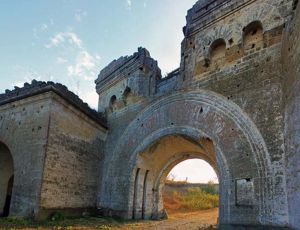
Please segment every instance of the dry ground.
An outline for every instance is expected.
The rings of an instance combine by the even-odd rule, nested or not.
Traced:
[[[147,221],[125,222],[112,219],[97,217],[99,218],[94,217],[78,219],[68,219],[61,222],[53,222],[37,223],[25,222],[21,220],[6,220],[0,219],[0,229],[24,229],[28,230],[35,229],[53,229],[60,230],[64,229],[71,230],[89,230],[93,229],[114,230],[144,230],[142,229],[149,230],[181,230],[179,229],[187,230],[214,229],[217,222],[218,210],[217,208],[213,209],[194,212],[176,213],[170,214],[168,220],[156,221]]]
[[[218,208],[214,208],[216,209],[205,210],[194,212],[178,213],[170,214],[168,220],[158,221],[146,221],[134,224],[125,225],[120,228],[111,228],[114,229],[119,229],[126,230],[133,229],[158,230],[190,230],[211,229],[215,229],[217,222],[218,212]]]

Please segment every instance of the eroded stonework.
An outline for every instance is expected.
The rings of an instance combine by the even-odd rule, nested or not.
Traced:
[[[99,113],[91,110],[63,86],[52,83],[36,82],[0,96],[0,159],[9,159],[9,151],[12,156],[14,165],[14,182],[10,215],[44,217],[57,210],[72,214],[86,212],[94,212],[131,219],[158,219],[165,216],[162,195],[165,177],[172,168],[183,160],[197,158],[206,160],[217,172],[220,183],[219,229],[250,226],[265,229],[285,228],[300,229],[300,144],[299,102],[300,54],[299,32],[300,24],[300,8],[295,0],[199,0],[188,12],[186,25],[183,29],[185,37],[182,42],[180,67],[163,78],[157,63],[146,49],[140,48],[131,56],[122,57],[114,61],[101,71],[95,83],[99,99]],[[13,173],[3,167],[0,171],[7,170],[0,182],[5,185]]]

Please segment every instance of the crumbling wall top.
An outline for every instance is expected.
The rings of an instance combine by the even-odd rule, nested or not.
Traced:
[[[135,72],[140,70],[146,72],[150,72],[156,73],[161,78],[161,72],[158,66],[157,61],[152,58],[148,50],[140,47],[137,52],[130,56],[125,56],[111,62],[108,66],[101,70],[100,75],[99,73],[98,78],[95,82],[97,86],[97,90],[105,85],[109,82],[113,80],[120,80],[130,75]]]
[[[257,0],[198,0],[194,6],[189,10],[186,18],[187,24],[183,29],[185,37],[189,37],[200,30],[206,28],[222,19],[222,18],[234,13],[238,10],[256,1]]]
[[[68,89],[66,86],[59,83],[55,83],[50,81],[47,82],[34,80],[30,83],[24,83],[24,87],[16,87],[12,90],[6,90],[4,94],[0,94],[0,106],[13,102],[26,98],[44,93],[52,91],[54,92],[64,99],[76,108],[107,129],[107,123],[105,118],[103,114],[99,113],[95,110],[90,108],[87,103],[83,102],[77,95],[70,91]]]

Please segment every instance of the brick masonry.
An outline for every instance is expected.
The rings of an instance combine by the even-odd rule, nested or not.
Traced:
[[[285,228],[300,229],[299,143],[299,89],[300,52],[299,47],[300,10],[296,0],[199,0],[187,13],[187,24],[183,29],[185,37],[182,42],[180,67],[163,79],[158,64],[146,49],[140,47],[134,55],[122,57],[114,61],[101,71],[96,82],[96,90],[99,95],[99,113],[93,111],[63,86],[52,83],[35,82],[0,96],[0,150],[8,157],[8,149],[13,158],[15,177],[10,215],[45,217],[55,210],[65,211],[72,214],[96,210],[106,215],[118,216],[129,219],[158,219],[165,216],[162,198],[164,180],[170,170],[181,161],[193,158],[205,159],[217,172],[220,183],[220,199],[219,228],[230,229],[236,227],[251,226],[266,229]],[[9,180],[7,175],[0,183]]]
[[[287,120],[292,118],[287,106],[285,95],[294,84],[290,76],[292,70],[284,71],[284,65],[293,65],[294,82],[298,74],[294,67],[299,66],[299,56],[294,56],[292,64],[283,48],[292,40],[292,32],[297,38],[297,25],[293,25],[297,19],[296,2],[267,0],[221,1],[198,1],[187,14],[187,25],[183,29],[185,36],[182,44],[180,68],[171,73],[165,78],[157,77],[158,70],[152,69],[146,74],[139,71],[143,68],[131,69],[129,75],[136,75],[131,81],[131,87],[127,83],[129,78],[121,80],[116,76],[112,76],[111,83],[98,84],[96,89],[108,87],[105,92],[98,90],[100,100],[99,106],[106,109],[110,129],[105,146],[105,166],[98,198],[98,205],[106,214],[117,215],[127,218],[158,218],[164,215],[160,194],[163,178],[173,165],[183,160],[195,157],[207,160],[217,170],[220,181],[220,207],[219,226],[224,228],[242,225],[262,226],[266,228],[284,227],[299,228],[297,213],[299,213],[299,202],[292,202],[299,193],[295,180],[299,166],[297,162],[298,152],[294,149],[293,160],[288,162],[292,167],[286,165],[291,146],[287,146],[287,141],[297,137],[297,133],[291,133]],[[208,144],[201,144],[202,139],[208,139],[213,143],[214,151],[190,150],[194,142],[198,143],[205,149]],[[125,99],[131,101],[124,106],[115,106],[113,110],[109,110],[112,105],[119,105],[124,99],[122,94],[127,86],[134,92]],[[137,82],[146,81],[156,80],[155,89],[143,91]],[[121,94],[110,104],[110,98],[117,92]],[[181,138],[190,140],[177,147],[176,143],[181,143]],[[297,50],[290,47],[290,55],[294,55]],[[298,101],[290,97],[291,106]],[[294,39],[293,43],[296,47],[299,43]],[[122,67],[129,69],[124,61]],[[111,93],[106,100],[101,100]]]

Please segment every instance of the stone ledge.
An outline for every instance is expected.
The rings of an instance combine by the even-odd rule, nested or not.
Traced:
[[[90,108],[87,103],[83,102],[77,95],[70,91],[69,91],[67,87],[59,83],[55,83],[50,81],[46,82],[33,80],[31,84],[27,83],[24,83],[24,86],[20,88],[15,86],[15,90],[6,90],[4,94],[0,94],[0,106],[26,98],[44,93],[52,91],[64,99],[73,106],[78,109],[92,119],[102,126],[107,129],[107,123],[106,119],[103,114],[99,113],[95,110]]]

